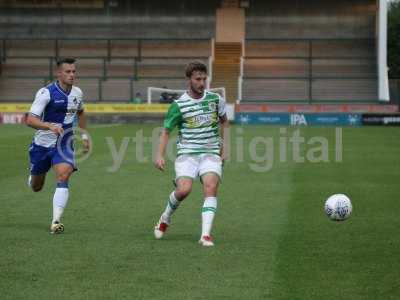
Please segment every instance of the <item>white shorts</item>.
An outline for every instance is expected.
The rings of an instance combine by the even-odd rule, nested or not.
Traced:
[[[192,155],[187,154],[178,156],[175,161],[175,165],[176,179],[183,177],[189,177],[195,179],[207,173],[213,173],[217,174],[221,179],[222,175],[222,163],[221,159],[219,155],[212,154],[208,154]]]

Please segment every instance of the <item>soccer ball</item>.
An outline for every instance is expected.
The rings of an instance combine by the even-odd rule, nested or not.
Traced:
[[[342,194],[334,194],[327,199],[325,203],[325,212],[326,214],[331,220],[336,221],[342,221],[350,217],[350,216],[352,212],[352,204],[350,200],[346,195]]]

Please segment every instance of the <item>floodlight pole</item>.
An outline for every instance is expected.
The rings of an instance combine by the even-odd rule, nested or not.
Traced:
[[[388,69],[387,64],[387,0],[379,0],[379,5],[377,23],[377,31],[376,35],[377,43],[377,57],[378,79],[378,95],[379,101],[384,101],[386,102],[390,100],[389,91]]]

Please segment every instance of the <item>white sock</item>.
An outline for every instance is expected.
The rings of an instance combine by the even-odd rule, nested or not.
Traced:
[[[203,207],[202,210],[202,236],[210,236],[211,231],[212,227],[213,221],[217,207],[217,198],[215,197],[206,197],[204,201]]]
[[[181,201],[177,200],[175,196],[175,192],[174,191],[170,194],[169,199],[166,208],[162,215],[163,219],[168,223],[170,222],[170,218],[175,211],[179,206]]]
[[[28,186],[31,187],[32,180],[32,176],[30,175],[29,174],[28,182]]]
[[[62,216],[65,208],[67,204],[69,195],[68,183],[58,183],[54,194],[53,201],[53,216],[52,223],[57,222],[55,221],[60,222]]]

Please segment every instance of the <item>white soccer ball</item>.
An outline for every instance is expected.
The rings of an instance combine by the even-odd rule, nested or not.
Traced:
[[[337,221],[341,221],[345,220],[350,217],[350,216],[352,212],[352,205],[351,201],[346,195],[342,194],[334,194],[327,199],[325,203],[325,212],[328,217],[332,220]]]

